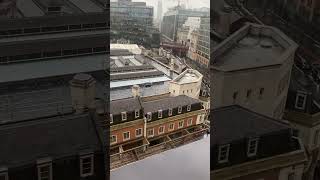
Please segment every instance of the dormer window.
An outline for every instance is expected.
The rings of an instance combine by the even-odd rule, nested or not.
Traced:
[[[81,177],[85,177],[92,176],[94,173],[94,155],[92,152],[91,154],[83,155],[80,156],[80,175]]]
[[[255,156],[257,152],[258,146],[258,140],[260,139],[256,138],[251,138],[253,139],[249,139],[247,149],[247,156],[250,157]]]
[[[147,119],[148,121],[152,120],[152,114],[153,113],[149,112],[147,114]]]
[[[113,116],[114,115],[110,114],[110,124],[114,123],[113,122]]]
[[[0,168],[0,180],[8,180],[8,169],[6,168]]]
[[[51,158],[44,158],[46,159],[41,159],[37,161],[38,175],[38,180],[52,180],[52,162]]]
[[[158,110],[158,118],[162,118],[162,110]]]
[[[172,116],[172,108],[169,108],[168,112],[168,116]]]
[[[127,119],[127,113],[125,112],[123,112],[121,113],[122,121],[126,121]]]
[[[178,114],[181,114],[182,112],[182,106],[179,106],[178,109]]]
[[[135,118],[139,118],[140,114],[140,111],[139,110],[135,110]]]
[[[295,108],[303,110],[305,109],[305,107],[307,96],[306,94],[299,93],[296,95]]]
[[[191,111],[191,105],[189,105],[188,104],[187,109],[188,112]]]
[[[220,163],[224,163],[228,162],[229,154],[230,145],[228,144],[226,145],[222,145],[219,147],[218,162]]]

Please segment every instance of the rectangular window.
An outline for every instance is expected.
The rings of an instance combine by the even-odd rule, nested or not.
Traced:
[[[38,180],[52,180],[52,162],[48,162],[44,163],[38,164]]]
[[[188,113],[191,109],[191,105],[188,105],[187,108]]]
[[[249,139],[247,149],[247,156],[250,157],[255,156],[257,152],[258,146],[258,138],[252,138],[254,139]]]
[[[117,143],[117,136],[116,135],[112,135],[110,139],[110,143],[112,144]]]
[[[126,121],[127,119],[127,113],[125,112],[121,112],[122,121]]]
[[[162,118],[162,110],[158,110],[158,118]]]
[[[93,154],[89,154],[89,155],[80,156],[80,176],[83,177],[92,176],[94,171],[94,156]]]
[[[124,132],[123,135],[123,141],[126,141],[130,139],[130,132],[128,131],[129,132]]]
[[[187,124],[188,126],[192,125],[193,118],[189,118]]]
[[[249,99],[251,97],[252,91],[250,88],[249,90],[247,90],[246,98]]]
[[[295,108],[299,109],[304,110],[306,102],[307,95],[305,94],[297,94],[296,97]]]
[[[110,114],[110,124],[114,123],[113,122],[113,116],[114,115]]]
[[[259,98],[263,98],[262,97],[264,93],[264,88],[260,88],[259,91]]]
[[[140,114],[140,111],[139,110],[135,110],[135,118],[139,118]]]
[[[182,113],[182,106],[179,106],[178,109],[178,114]]]
[[[169,108],[168,112],[168,116],[172,116],[172,108]]]
[[[141,137],[142,135],[142,128],[138,128],[140,129],[136,129],[136,137]]]
[[[227,145],[223,145],[219,147],[218,161],[219,163],[223,163],[228,162],[229,152],[230,145],[228,143]]]
[[[169,131],[170,131],[174,130],[174,123],[170,123],[172,124],[169,124]]]
[[[152,114],[153,113],[149,112],[147,114],[147,120],[150,121],[152,120]]]
[[[158,134],[163,134],[164,132],[164,130],[165,126],[160,126],[159,129]]]
[[[183,128],[184,121],[180,121],[178,124],[178,128]]]
[[[148,137],[153,137],[154,135],[154,129],[152,128],[153,129],[148,129],[147,134]]]

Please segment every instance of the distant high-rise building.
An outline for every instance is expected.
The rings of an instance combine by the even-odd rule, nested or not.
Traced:
[[[162,19],[162,0],[159,0],[158,3],[157,15],[157,19],[160,23]]]
[[[163,36],[170,41],[176,41],[177,39],[177,32],[179,28],[181,28],[188,18],[189,17],[196,17],[209,16],[209,12],[194,11],[194,10],[182,8],[181,6],[177,6],[175,7],[170,9],[164,14],[163,19],[161,26],[161,30],[162,36]]]

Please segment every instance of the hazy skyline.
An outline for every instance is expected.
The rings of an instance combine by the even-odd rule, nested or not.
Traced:
[[[188,4],[187,7],[188,8],[193,8],[210,7],[210,0],[180,0],[181,5],[182,4],[186,2]],[[163,14],[170,8],[174,6],[178,5],[178,0],[162,0],[163,10],[162,9],[162,14]],[[154,12],[155,16],[157,14],[157,10],[158,2],[160,0],[132,0],[135,2],[145,2],[148,4],[146,5],[153,6],[154,8]]]

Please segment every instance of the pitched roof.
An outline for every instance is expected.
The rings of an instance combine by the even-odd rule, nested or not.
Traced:
[[[102,146],[93,121],[88,114],[83,115],[74,115],[45,119],[21,122],[12,124],[2,125],[0,127],[0,142],[1,140],[0,149],[0,164],[9,167],[34,162],[39,158],[50,157],[53,159],[64,156],[77,155],[82,151],[90,150],[95,151],[100,151]]]

